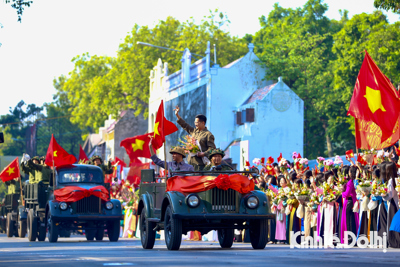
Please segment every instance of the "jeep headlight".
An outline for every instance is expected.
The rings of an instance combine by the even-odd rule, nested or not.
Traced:
[[[195,194],[191,194],[187,196],[186,202],[189,207],[194,208],[198,207],[200,204],[200,198]]]
[[[66,210],[68,208],[68,204],[64,202],[61,202],[59,205],[59,206],[61,210]]]
[[[249,197],[248,197],[245,203],[246,203],[246,206],[250,209],[254,209],[258,207],[259,203],[259,201],[257,197],[253,195]]]
[[[114,206],[112,202],[109,201],[105,203],[106,210],[107,209],[109,210],[113,209],[113,205]]]

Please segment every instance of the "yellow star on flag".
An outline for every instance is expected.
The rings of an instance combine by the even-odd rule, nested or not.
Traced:
[[[9,176],[14,173],[15,173],[14,170],[16,168],[11,168],[11,167],[5,172],[7,172]]]
[[[57,151],[54,151],[53,154],[54,157],[57,157]]]
[[[159,132],[158,128],[159,124],[159,122],[157,122],[155,123],[154,132],[154,137],[156,137],[156,135],[160,135]]]
[[[137,140],[136,138],[135,143],[132,144],[132,148],[134,152],[137,150],[143,150],[143,146],[145,142],[145,141],[138,139]]]
[[[384,112],[386,112],[381,100],[381,94],[379,90],[375,90],[367,86],[366,87],[366,95],[363,96],[367,99],[369,109],[374,113],[379,109],[380,109]]]

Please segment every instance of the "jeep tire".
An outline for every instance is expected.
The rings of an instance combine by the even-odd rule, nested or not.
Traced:
[[[20,238],[24,238],[26,236],[27,230],[27,220],[21,220],[20,222],[19,220],[18,229],[18,235]]]
[[[234,229],[221,229],[217,231],[218,234],[218,238],[221,248],[231,248],[233,244],[234,234]]]
[[[153,222],[148,221],[146,215],[146,208],[141,209],[140,218],[140,235],[142,246],[145,249],[152,249],[154,246],[155,241],[156,233],[153,229],[155,228],[155,223]]]
[[[52,218],[50,210],[49,209],[47,216],[47,222],[48,234],[48,238],[49,242],[54,243],[52,242],[57,242],[58,238],[58,227],[56,223]]]
[[[268,220],[266,219],[261,219],[257,220],[252,220],[250,223],[250,230],[249,228],[250,235],[250,239],[253,249],[264,249],[268,241]]]
[[[97,241],[102,241],[104,236],[104,229],[99,229],[96,231],[95,238]],[[119,235],[119,230],[118,233]]]
[[[117,242],[119,238],[120,230],[120,220],[116,220],[108,223],[107,224],[107,229],[108,237],[110,242]],[[98,230],[98,234],[100,232],[102,232],[104,236],[104,229],[100,230]],[[96,239],[98,240],[97,237]]]
[[[6,219],[6,227],[7,237],[9,238],[13,237],[14,231],[14,222],[12,220],[12,214],[10,213],[8,213]]]
[[[37,235],[37,219],[34,215],[34,213],[33,209],[30,209],[28,213],[27,222],[27,232],[28,240],[31,241],[31,242],[36,241]]]
[[[181,244],[182,238],[182,222],[181,220],[177,218],[173,218],[172,214],[172,210],[170,206],[167,206],[166,212],[165,213],[164,224],[165,240],[168,250],[179,250]]]

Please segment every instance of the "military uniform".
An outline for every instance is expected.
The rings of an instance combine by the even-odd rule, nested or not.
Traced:
[[[40,164],[36,164],[31,160],[29,160],[27,164],[30,169],[34,170],[35,174],[35,183],[39,183],[41,181],[44,183],[48,184],[50,182],[51,176],[51,170],[49,166]]]
[[[103,164],[103,161],[101,157],[99,156],[93,156],[90,160],[89,162],[91,162],[88,164],[95,165],[94,162],[97,158],[98,159],[102,162],[101,163],[99,166],[102,170],[104,175],[108,174],[112,174],[114,170],[113,169],[111,163],[111,161],[108,162],[107,166]]]
[[[41,172],[36,170],[31,167],[30,162],[34,163],[33,162],[33,160],[38,160],[40,163],[40,161],[39,157],[36,156],[31,159],[27,161],[21,163],[21,168],[23,172],[29,175],[29,183],[31,184],[38,183],[38,181],[36,181],[36,176],[40,176],[40,180],[41,178]]]
[[[209,153],[209,159],[211,162],[212,163],[204,167],[203,171],[230,171],[233,169],[228,165],[222,165],[222,164],[218,166],[213,165],[212,161],[211,160],[213,155],[214,155],[218,154],[222,156],[222,159],[225,155],[224,151],[223,151],[219,149],[211,149]]]
[[[14,180],[6,181],[5,183],[8,187],[8,195],[13,194],[19,194],[20,192],[20,185],[19,181],[17,181],[13,179]]]
[[[178,163],[174,161],[168,162],[167,163],[167,170],[178,171],[176,170],[185,171],[194,171],[194,166],[186,163],[182,160],[182,161]],[[157,155],[152,155],[151,158],[154,163],[158,166],[162,168],[165,168],[165,162],[158,158]],[[186,156],[183,148],[177,147],[173,147],[175,148],[171,148],[169,153],[177,153],[181,155],[182,155],[184,159]]]
[[[216,148],[214,141],[215,139],[213,135],[210,131],[208,131],[207,127],[200,131],[199,129],[193,127],[188,124],[181,118],[177,120],[177,123],[188,133],[199,142],[200,146],[202,152],[204,152],[206,157],[209,157],[210,150]],[[190,156],[188,160],[188,163],[194,166],[195,170],[202,170],[205,166],[205,165],[201,157],[194,156]]]

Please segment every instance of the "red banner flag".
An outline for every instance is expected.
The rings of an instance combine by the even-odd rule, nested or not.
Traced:
[[[161,100],[161,103],[158,110],[154,127],[154,138],[152,142],[153,145],[155,149],[159,149],[163,144],[165,141],[165,136],[166,136],[175,132],[179,130],[178,129],[175,124],[170,121],[167,120],[164,115],[164,109],[163,100]]]
[[[354,154],[352,149],[351,149],[347,151],[346,152],[345,154],[347,159],[354,158]]]
[[[267,160],[267,164],[272,164],[274,162],[274,158],[270,156]]]
[[[277,160],[278,165],[281,160],[282,158],[282,153],[280,153],[280,155],[277,159]]]
[[[20,171],[19,166],[18,157],[12,161],[0,174],[0,177],[3,182],[6,182],[16,178],[20,177]]]
[[[86,163],[86,162],[90,161],[89,160],[86,154],[80,144],[80,148],[79,157],[78,161],[82,161]]]
[[[74,164],[77,160],[75,156],[70,154],[63,149],[56,141],[53,135],[52,133],[52,135],[49,147],[47,151],[45,162],[45,164],[49,166],[53,166],[53,161],[55,167],[65,165]]]
[[[357,148],[365,149],[369,150],[373,148],[377,150],[381,150],[382,149],[390,146],[397,142],[400,138],[400,129],[398,121],[393,130],[393,134],[382,143],[382,131],[380,127],[371,121],[366,121],[359,119],[355,119],[355,124],[356,144]]]
[[[151,154],[150,152],[149,145],[150,141],[153,136],[154,133],[150,133],[146,134],[133,137],[127,138],[121,141],[120,146],[125,148],[127,153],[132,161],[136,158],[138,157],[151,158]]]
[[[400,109],[400,103],[399,96],[396,90],[390,82],[388,78],[383,74],[367,52],[366,52],[355,86],[347,115],[351,115],[355,118],[369,122],[373,122],[382,130],[381,141],[383,142],[393,135],[393,130],[399,117]]]

